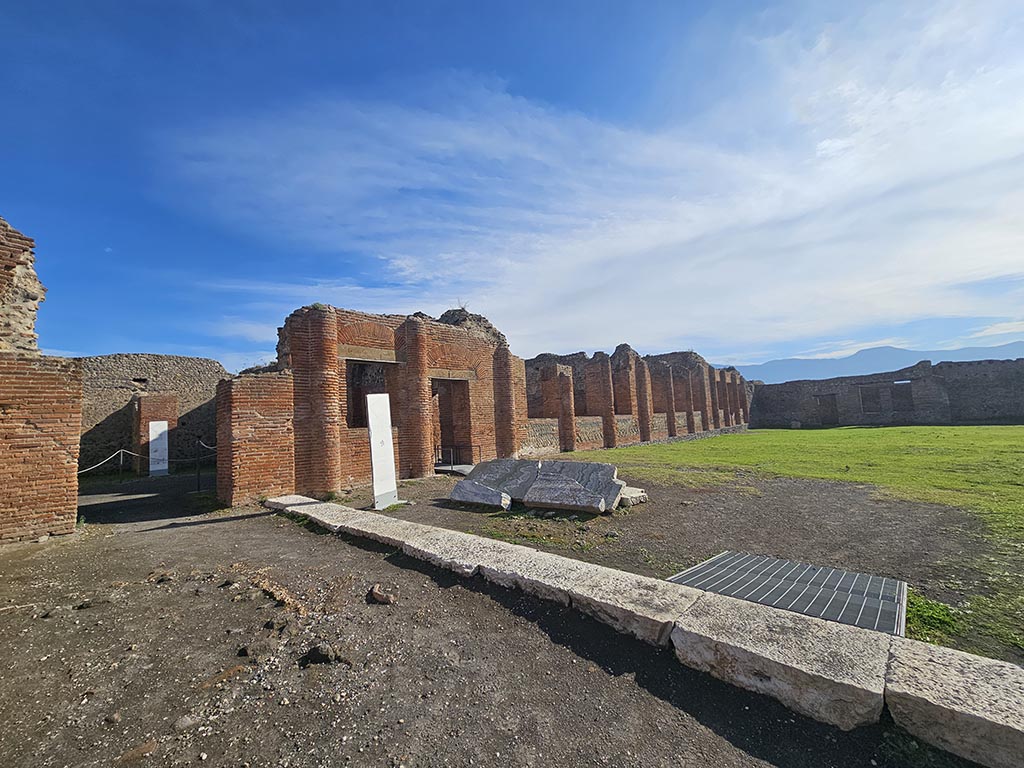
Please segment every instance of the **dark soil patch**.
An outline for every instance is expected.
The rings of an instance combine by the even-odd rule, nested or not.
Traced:
[[[575,516],[564,512],[550,518],[521,507],[505,512],[462,507],[446,500],[455,477],[441,476],[404,483],[399,495],[415,504],[391,508],[388,515],[494,537],[662,579],[725,550],[743,551],[901,579],[929,598],[955,605],[987,591],[987,575],[976,566],[996,554],[983,521],[968,512],[950,507],[891,498],[869,485],[784,477],[766,477],[739,471],[733,483],[700,487],[646,483],[624,476],[625,481],[648,490],[650,502],[602,516]],[[988,642],[982,649],[966,637],[953,639],[952,644],[1020,663],[1024,662],[1024,649],[1011,643]],[[366,506],[371,499],[365,489],[338,500],[354,506]]]
[[[906,754],[944,761],[946,757],[918,745],[889,723],[844,733],[794,714],[771,700],[744,692],[683,668],[668,651],[656,650],[567,609],[426,566],[391,549],[326,535],[255,508],[177,518],[173,500],[167,498],[166,518],[124,523],[89,525],[77,536],[0,549],[0,719],[0,765],[220,765],[283,766],[598,765],[625,766],[823,766],[906,765]],[[390,606],[367,601],[367,592],[375,583],[398,600]],[[449,515],[421,503],[408,512]],[[440,489],[434,480],[419,487]]]

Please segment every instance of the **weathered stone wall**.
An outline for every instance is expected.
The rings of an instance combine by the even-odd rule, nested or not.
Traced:
[[[35,323],[39,305],[44,299],[45,291],[36,274],[34,266],[34,241],[11,227],[4,219],[0,218],[0,352],[38,353],[37,336],[35,332]]]
[[[80,465],[87,468],[121,448],[130,448],[133,439],[132,400],[136,395],[147,393],[175,394],[178,403],[177,427],[169,439],[170,458],[175,461],[194,458],[197,438],[212,446],[216,436],[215,398],[217,383],[229,375],[219,362],[202,358],[148,354],[115,354],[80,358],[83,374],[83,403]]]
[[[949,401],[951,422],[955,424],[1024,424],[1024,359],[1011,360],[989,360],[965,362],[942,362],[934,366],[934,373],[944,380]]]
[[[560,451],[558,418],[529,418],[526,439],[521,448],[520,456],[524,458],[549,455]]]
[[[1023,359],[1003,361],[945,362],[933,365],[928,360],[898,371],[823,380],[806,380],[756,386],[750,406],[752,427],[777,427],[788,428],[854,425],[1024,424],[1024,363]]]

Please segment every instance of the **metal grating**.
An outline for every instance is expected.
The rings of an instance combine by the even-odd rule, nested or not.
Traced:
[[[672,582],[704,590],[801,613],[811,616],[901,636],[905,632],[906,583],[895,579],[732,551],[727,551],[669,578]]]

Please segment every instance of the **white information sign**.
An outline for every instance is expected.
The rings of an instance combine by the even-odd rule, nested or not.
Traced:
[[[389,397],[387,394],[370,394],[366,396],[369,438],[371,454],[371,465],[375,510],[382,510],[398,502],[397,488]]]
[[[149,457],[149,472],[150,476],[168,475],[168,421],[149,421],[149,441],[148,445]]]

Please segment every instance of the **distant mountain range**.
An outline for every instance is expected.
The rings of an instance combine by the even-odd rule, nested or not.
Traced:
[[[865,349],[846,357],[838,358],[791,358],[774,360],[759,364],[735,366],[747,380],[761,380],[768,384],[803,379],[824,379],[842,376],[863,375],[900,369],[924,360],[936,363],[943,361],[962,361],[992,359],[1015,359],[1024,357],[1024,340],[997,346],[925,351],[886,346]]]

